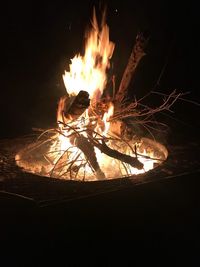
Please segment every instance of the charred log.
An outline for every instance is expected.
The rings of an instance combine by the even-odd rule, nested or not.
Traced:
[[[132,157],[128,155],[122,153],[116,150],[112,149],[106,145],[106,144],[103,139],[102,142],[103,143],[98,142],[91,138],[90,141],[93,145],[97,147],[101,152],[111,157],[121,161],[122,162],[126,163],[130,165],[135,168],[140,169],[144,168],[143,167],[143,164],[136,158],[138,157]]]
[[[145,54],[144,49],[148,40],[142,33],[139,33],[136,37],[136,42],[134,46],[131,54],[126,68],[122,77],[122,79],[120,84],[119,89],[115,97],[116,103],[122,103],[122,102],[125,98],[127,94],[128,87],[138,65],[140,61]]]
[[[90,105],[90,101],[88,92],[84,91],[80,91],[77,96],[66,97],[65,100],[64,108],[63,113],[64,111],[64,116],[73,120],[76,119],[81,116],[84,112],[89,106]]]

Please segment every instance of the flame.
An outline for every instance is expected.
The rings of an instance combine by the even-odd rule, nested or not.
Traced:
[[[57,114],[57,121],[62,123],[58,124],[62,134],[59,134],[57,144],[51,147],[51,151],[55,150],[65,151],[69,151],[68,156],[68,161],[72,162],[80,152],[80,151],[66,136],[70,135],[70,130],[62,126],[66,123],[66,119],[63,113],[66,98],[74,98],[82,90],[88,92],[91,102],[96,104],[102,95],[107,82],[107,70],[110,66],[110,62],[114,49],[114,43],[109,40],[109,28],[105,23],[105,19],[102,22],[100,31],[97,21],[94,9],[92,27],[91,31],[87,35],[87,39],[85,45],[85,51],[84,56],[78,55],[71,59],[71,63],[69,66],[69,71],[65,71],[63,78],[68,96],[62,97],[59,102]],[[78,119],[74,120],[67,117],[67,123],[69,123],[70,127],[74,127],[82,130],[81,134],[87,138],[87,132],[83,130],[86,129],[89,124],[94,124],[94,131],[102,136],[106,137],[110,136],[110,127],[111,125],[110,120],[114,112],[114,107],[113,103],[108,101],[105,105],[103,114],[96,116],[93,122],[88,108]],[[153,168],[154,164],[154,160],[150,160],[142,157],[140,157],[140,161],[144,164],[144,168],[140,170],[129,166],[128,170],[122,163],[104,154],[98,149],[95,147],[95,153],[100,166],[108,175],[113,177],[121,175],[127,175],[127,171],[131,174],[138,174],[143,173]],[[131,149],[123,143],[118,144],[119,151],[134,156]],[[89,177],[96,179],[89,165],[86,165],[84,171],[86,171]],[[62,152],[52,159],[54,163],[58,161],[62,153]],[[80,161],[84,159],[84,155],[83,153],[79,157]],[[109,145],[116,150],[116,147],[110,143]],[[150,156],[144,149],[143,154]],[[82,175],[81,170],[79,173],[80,177]],[[104,14],[103,18],[105,18],[105,14]]]
[[[108,111],[104,113],[103,117],[103,121],[105,125],[105,129],[103,134],[106,135],[107,135],[108,131],[109,131],[110,125],[109,119],[110,119],[114,112],[114,106],[110,101]]]
[[[105,22],[105,12],[103,15],[103,19],[101,25],[101,31],[99,28],[96,17],[95,9],[94,8],[91,32],[87,32],[87,37],[85,45],[85,51],[84,56],[78,55],[71,59],[71,63],[69,66],[69,72],[65,71],[63,78],[66,90],[70,98],[76,96],[82,90],[88,92],[91,102],[97,103],[95,102],[100,99],[107,82],[107,70],[110,66],[110,61],[115,47],[114,43],[109,40],[109,28]],[[106,136],[109,130],[110,126],[109,120],[114,112],[114,105],[110,102],[108,105],[107,109],[99,119],[95,127],[95,131],[104,136]],[[71,125],[82,129],[92,122],[87,108],[83,115],[74,122],[70,122],[70,118],[66,121]],[[64,129],[63,124],[58,124],[63,134],[59,135],[60,147],[62,151],[68,149],[71,145],[70,141],[65,136],[70,132],[65,130]],[[65,107],[65,101],[67,96],[60,98],[57,113],[57,121],[65,124],[66,120],[65,116],[62,115]],[[74,147],[72,151],[77,153],[78,149]],[[85,132],[81,133],[87,137]],[[82,119],[84,119],[84,124],[82,120]]]
[[[16,155],[17,164],[30,172],[66,179],[85,180],[89,181],[106,178],[111,179],[120,177],[140,174],[148,171],[154,168],[154,164],[160,164],[159,159],[163,160],[167,158],[167,150],[161,145],[146,139],[126,141],[122,140],[121,135],[122,121],[115,121],[111,123],[111,119],[114,113],[114,106],[110,98],[102,99],[102,95],[107,83],[107,71],[110,67],[110,61],[115,47],[114,43],[109,40],[109,29],[105,22],[105,12],[99,29],[94,9],[91,31],[87,35],[85,46],[85,52],[83,56],[79,54],[72,59],[69,67],[69,71],[65,71],[63,78],[67,94],[61,98],[58,105],[57,116],[58,128],[53,136],[37,145],[33,154],[33,148],[28,148]],[[99,139],[101,143],[105,142],[109,148],[133,157],[137,157],[139,161],[143,163],[144,167],[139,170],[119,160],[102,153],[100,149],[91,143],[91,136]],[[75,100],[80,91],[85,91],[86,97],[88,92],[90,100],[90,107],[85,109],[80,108],[81,112],[68,114],[68,108],[72,107]],[[86,149],[90,152],[94,149],[95,153],[91,153],[93,158],[98,163],[96,167],[92,166],[87,157],[89,153],[84,154],[82,150],[77,147],[78,145],[77,141],[78,137],[89,140],[86,144]],[[44,162],[39,158],[44,157]],[[134,152],[132,145],[136,147]],[[87,148],[87,145],[93,147]],[[45,147],[49,144],[48,148]]]
[[[78,55],[71,59],[70,70],[69,72],[65,71],[63,78],[67,93],[71,96],[78,94],[81,89],[88,92],[92,100],[95,98],[100,98],[106,85],[107,81],[106,72],[110,65],[110,60],[112,56],[115,46],[113,42],[109,41],[109,27],[104,23],[100,31],[97,22],[95,10],[94,10],[92,23],[93,27],[91,31],[88,33],[88,37],[86,41],[85,48],[85,52],[84,56]]]
[[[95,130],[99,133],[104,136],[108,136],[106,135],[109,133],[110,125],[111,124],[109,120],[110,120],[110,119],[114,113],[114,106],[112,102],[109,102],[108,105],[108,109],[103,115],[101,122],[101,124],[97,124],[96,128]]]
[[[144,164],[144,168],[139,170],[124,163],[101,152],[100,149],[94,146],[95,155],[92,156],[96,157],[99,167],[91,167],[84,153],[77,146],[77,136],[89,139],[94,135],[101,140],[105,137],[104,141],[112,149],[134,157],[136,156],[130,144],[120,139],[121,122],[117,121],[111,124],[111,119],[114,113],[114,106],[110,98],[99,101],[107,84],[107,71],[110,66],[110,61],[115,47],[114,43],[109,40],[109,29],[105,22],[105,13],[99,29],[94,9],[91,31],[87,35],[87,39],[85,45],[85,52],[83,56],[77,55],[72,59],[69,67],[69,71],[65,71],[63,78],[66,89],[67,95],[61,98],[58,105],[57,116],[57,120],[59,129],[56,129],[56,134],[51,140],[50,146],[47,150],[47,153],[42,153],[45,158],[45,162],[49,162],[45,166],[41,165],[41,172],[43,176],[45,171],[48,176],[54,171],[56,177],[60,177],[68,179],[74,179],[78,180],[82,179],[91,180],[104,179],[106,173],[106,178],[115,178],[130,175],[143,173],[153,168],[158,161],[154,159],[154,151],[151,149],[146,149],[143,141],[137,144],[138,159]],[[87,91],[90,99],[90,107],[85,109],[81,110],[80,114],[68,114],[65,108],[70,108],[80,91],[85,91],[87,99]],[[30,171],[37,172],[40,167],[36,164],[36,159],[32,167],[28,159],[28,165],[24,166],[27,163],[22,160],[17,161],[20,166],[24,167]],[[16,160],[21,158],[16,155]],[[119,138],[107,138],[116,136]],[[161,158],[167,158],[162,155]],[[133,142],[134,146],[137,143]]]

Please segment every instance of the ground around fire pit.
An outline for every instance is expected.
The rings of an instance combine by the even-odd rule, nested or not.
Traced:
[[[8,244],[10,249],[17,246],[20,241],[23,247],[27,245],[35,247],[41,252],[45,248],[55,249],[75,246],[76,242],[84,241],[84,247],[96,241],[103,242],[128,240],[132,242],[131,246],[135,248],[136,244],[149,249],[165,249],[169,246],[177,252],[177,247],[182,250],[192,248],[194,253],[198,249],[200,219],[199,208],[200,183],[199,174],[200,170],[199,155],[199,146],[196,136],[190,134],[190,141],[186,142],[186,135],[176,135],[169,149],[170,158],[160,169],[156,169],[141,180],[137,178],[120,179],[106,182],[79,183],[46,178],[24,173],[14,164],[9,144],[22,145],[23,140],[26,144],[30,137],[1,141],[1,223],[3,231],[1,238],[4,244]]]
[[[25,172],[16,165],[15,158],[16,153],[22,148],[36,139],[36,136],[32,135],[0,141],[0,155],[1,159],[0,164],[0,186],[1,194],[3,195],[11,193],[14,198],[14,195],[34,201],[40,207],[48,206],[53,204],[71,201],[75,199],[79,199],[104,193],[133,187],[137,185],[154,181],[173,178],[177,176],[189,175],[200,171],[200,161],[199,163],[200,146],[198,142],[190,136],[190,139],[184,139],[184,136],[178,138],[177,134],[174,134],[174,138],[176,138],[176,142],[170,141],[173,143],[166,145],[170,155],[165,162],[156,168],[142,175],[132,176],[132,177],[101,181],[90,182],[70,181],[44,177]]]
[[[114,262],[119,258],[125,263],[135,262],[138,256],[148,251],[151,255],[148,259],[159,263],[161,258],[171,259],[171,257],[175,257],[176,263],[180,263],[184,259],[189,259],[189,264],[198,262],[199,227],[200,223],[199,214],[199,193],[200,184],[199,175],[196,173],[145,184],[138,186],[76,200],[70,202],[39,208],[31,202],[13,198],[9,201],[4,202],[3,213],[1,209],[1,228],[3,231],[1,234],[1,241],[7,253],[13,251],[18,253],[19,261],[21,264],[26,257],[20,253],[30,255],[28,259],[35,266],[40,261],[37,257],[42,256],[45,263],[51,262],[52,257],[56,257],[56,263],[65,261],[68,266],[86,266],[82,263],[88,264],[91,260],[106,267],[105,261],[111,263],[107,266],[117,266]],[[102,254],[99,251],[103,245],[105,250]],[[142,264],[144,258],[140,258],[140,264]],[[87,255],[90,250],[91,256]],[[151,254],[157,252],[159,255]],[[126,253],[122,250],[126,248]],[[95,261],[92,258],[97,257]],[[52,254],[48,255],[51,250]]]

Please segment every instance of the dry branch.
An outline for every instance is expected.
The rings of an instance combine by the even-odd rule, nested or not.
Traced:
[[[101,170],[97,160],[96,155],[94,150],[94,146],[95,146],[103,153],[124,163],[126,163],[137,169],[142,169],[143,165],[136,157],[132,157],[128,155],[122,153],[107,146],[105,142],[103,137],[100,138],[102,142],[99,142],[99,140],[88,133],[88,138],[87,138],[80,134],[75,132],[74,135],[71,140],[75,140],[75,144],[84,154],[92,167],[95,171],[97,176],[101,178],[103,177],[101,176],[105,176]],[[63,125],[67,126],[67,125],[63,123]]]
[[[90,142],[95,146],[103,153],[111,157],[121,161],[122,162],[126,163],[130,165],[135,168],[140,169],[144,168],[143,167],[143,165],[136,157],[132,157],[128,155],[122,153],[116,150],[112,149],[106,145],[106,144],[103,139],[101,143],[92,138],[90,138]]]

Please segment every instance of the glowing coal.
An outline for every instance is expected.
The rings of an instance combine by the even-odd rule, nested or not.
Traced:
[[[118,140],[113,141],[109,141],[109,145],[122,152],[126,151],[126,155],[131,155],[135,157],[135,154],[131,147],[136,144],[137,146],[137,155],[138,159],[143,165],[142,169],[135,168],[119,160],[110,157],[102,153],[96,147],[95,152],[100,168],[98,173],[96,173],[87,161],[85,156],[80,149],[72,146],[67,149],[61,149],[63,142],[59,137],[54,136],[52,140],[48,138],[43,138],[43,140],[33,143],[22,150],[16,155],[16,159],[19,166],[23,168],[25,171],[37,174],[43,176],[72,180],[76,180],[93,181],[101,179],[112,179],[124,177],[141,174],[150,170],[161,164],[168,157],[168,152],[164,146],[157,142],[147,138],[142,138],[140,142],[134,143],[134,140],[128,145],[122,141]]]

